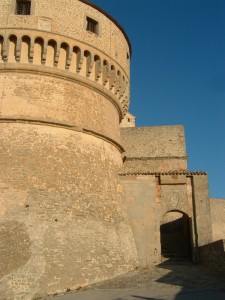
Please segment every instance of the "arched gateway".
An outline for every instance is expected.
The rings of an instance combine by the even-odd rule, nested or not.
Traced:
[[[168,211],[163,217],[161,221],[160,230],[161,252],[162,257],[167,258],[191,258],[190,227],[190,219],[187,214],[179,211]]]

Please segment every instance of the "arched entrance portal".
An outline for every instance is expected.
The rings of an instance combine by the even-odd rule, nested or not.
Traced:
[[[177,211],[170,211],[165,214],[162,219],[160,227],[161,241],[161,253],[163,257],[168,258],[190,258],[191,256],[190,234],[190,230],[189,217],[185,213]]]

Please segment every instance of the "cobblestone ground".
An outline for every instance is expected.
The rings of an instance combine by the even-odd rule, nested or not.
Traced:
[[[202,299],[207,300],[225,300],[225,276],[217,273],[211,272],[201,266],[192,264],[188,262],[172,262],[168,261],[159,265],[133,271],[113,279],[97,284],[91,285],[76,292],[69,293],[48,299],[55,300],[133,300],[137,299],[152,300],[187,300],[185,299],[198,300]]]

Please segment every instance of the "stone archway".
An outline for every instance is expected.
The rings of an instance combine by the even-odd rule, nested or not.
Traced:
[[[162,257],[167,258],[191,258],[191,254],[190,231],[190,224],[188,215],[182,212],[178,211],[168,211],[163,217],[161,221],[160,230],[161,252]]]

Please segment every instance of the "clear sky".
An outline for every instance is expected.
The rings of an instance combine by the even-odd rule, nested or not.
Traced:
[[[188,170],[193,171],[203,170],[209,173],[210,196],[216,198],[225,198],[225,0],[91,0],[96,4],[113,16],[122,26],[126,31],[132,44],[131,75],[131,101],[130,112],[137,117],[137,126],[166,125],[182,124],[185,126],[188,161]]]

